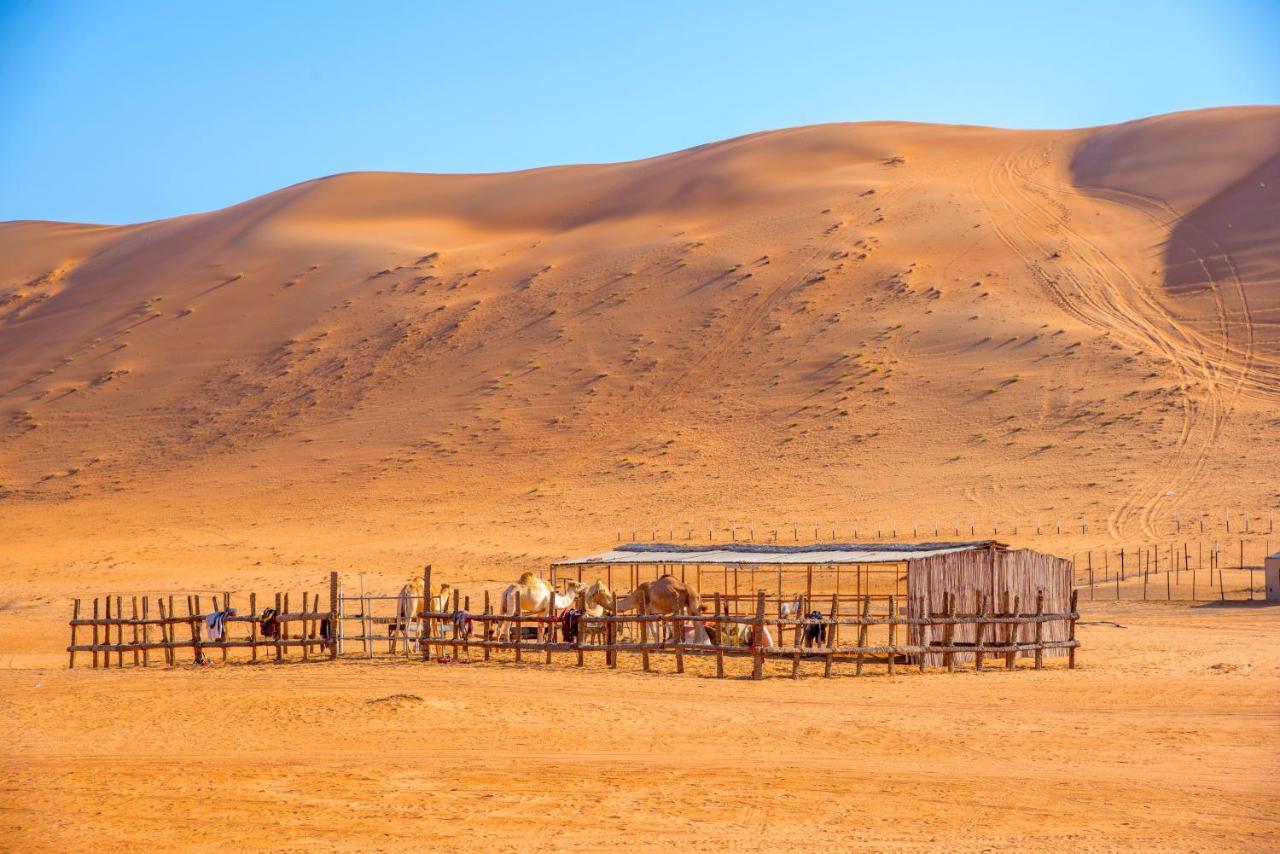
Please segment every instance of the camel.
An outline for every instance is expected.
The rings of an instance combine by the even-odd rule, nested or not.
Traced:
[[[617,611],[639,610],[643,615],[674,615],[687,614],[693,616],[703,613],[705,609],[696,590],[670,574],[666,574],[655,580],[640,583],[637,588],[617,603]],[[694,643],[705,645],[710,642],[703,622],[697,619],[694,623]]]
[[[574,604],[583,585],[575,581],[568,582],[566,593],[556,593],[548,582],[531,572],[525,572],[516,583],[508,586],[501,595],[499,612],[502,616],[512,618],[518,615],[530,614],[540,616],[547,616],[550,610],[559,611]],[[502,637],[507,621],[499,621],[496,626],[496,636]],[[543,639],[544,629],[550,629],[549,624],[539,623],[538,628],[539,641]]]
[[[403,586],[397,597],[396,610],[396,622],[389,625],[388,634],[391,651],[394,651],[397,634],[402,632],[407,643],[411,642],[416,651],[419,639],[410,637],[409,627],[424,614],[430,612],[442,612],[450,606],[452,589],[448,583],[441,584],[439,592],[428,597],[424,596],[424,580],[420,577],[415,577]]]
[[[602,582],[597,580],[583,590],[582,595],[582,605],[585,617],[602,617],[613,606],[613,592]],[[583,630],[584,635],[589,634],[596,640],[602,639],[605,632],[605,625],[601,623],[593,623]]]

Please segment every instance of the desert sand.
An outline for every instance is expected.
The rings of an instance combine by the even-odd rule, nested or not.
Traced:
[[[1086,603],[1081,670],[744,682],[542,666],[357,663],[106,672],[64,669],[68,597],[157,591],[314,589],[332,568],[388,591],[430,562],[439,578],[487,586],[629,537],[770,537],[773,530],[860,532],[998,525],[1001,540],[1054,553],[1163,541],[1179,522],[1208,513],[1209,537],[1224,537],[1224,510],[1265,530],[1280,493],[1280,107],[1182,113],[1103,128],[1038,132],[896,123],[830,125],[765,132],[641,161],[490,175],[346,174],[310,181],[223,210],[138,225],[0,223],[0,679],[0,801],[13,847],[391,848],[481,844],[504,850],[689,846],[698,849],[793,847],[1264,850],[1275,848],[1280,610],[1263,606]]]

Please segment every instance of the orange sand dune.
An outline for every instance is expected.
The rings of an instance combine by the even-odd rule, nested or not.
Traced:
[[[110,592],[315,589],[331,569],[391,592],[424,564],[471,591],[623,537],[842,536],[998,528],[1002,540],[1055,552],[1152,542],[1208,509],[1210,539],[1224,535],[1223,509],[1263,525],[1280,498],[1280,107],[1207,110],[1094,129],[1031,132],[897,123],[831,125],[762,133],[636,162],[489,175],[348,174],[307,182],[216,212],[119,227],[32,222],[0,223],[0,650],[7,666],[0,682],[0,800],[13,844],[24,848],[397,849],[481,842],[495,850],[818,846],[831,849],[1272,850],[1275,833],[1276,608],[1086,604],[1081,670],[751,683],[619,673],[354,662],[142,672],[65,670],[67,598]]]
[[[304,183],[221,211],[118,228],[23,222],[0,225],[0,475],[8,519],[114,515],[122,527],[158,520],[156,495],[191,527],[288,524],[349,534],[412,517],[405,553],[432,547],[552,554],[592,545],[624,526],[853,523],[1088,516],[1092,532],[1124,541],[1152,537],[1178,514],[1221,508],[1260,513],[1277,504],[1280,367],[1276,160],[1280,149],[1280,108],[1236,108],[1167,116],[1093,130],[1031,132],[895,123],[831,125],[762,133],[638,162],[489,175],[346,174]]]

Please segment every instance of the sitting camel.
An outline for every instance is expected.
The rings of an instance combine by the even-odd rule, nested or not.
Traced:
[[[670,574],[666,574],[655,580],[640,583],[637,588],[617,603],[618,611],[638,610],[645,615],[677,615],[686,614],[693,616],[703,613],[705,609],[696,590]],[[709,640],[702,620],[694,620],[694,643],[706,645]]]
[[[422,615],[429,612],[442,612],[450,606],[452,589],[448,583],[441,584],[439,592],[429,597],[424,596],[424,580],[420,577],[416,577],[403,586],[397,597],[396,612],[396,621],[388,626],[389,650],[394,651],[397,635],[402,633],[406,643],[411,643],[416,652],[418,645],[418,637],[411,637],[410,626],[420,621]]]
[[[568,582],[566,593],[556,593],[548,582],[531,572],[525,572],[516,583],[508,586],[502,593],[499,614],[505,617],[513,617],[526,614],[541,616],[551,615],[574,604],[583,585],[575,581]],[[495,636],[501,638],[507,625],[507,621],[498,621],[495,628]],[[545,629],[550,629],[549,623],[538,623],[538,639],[542,641]]]

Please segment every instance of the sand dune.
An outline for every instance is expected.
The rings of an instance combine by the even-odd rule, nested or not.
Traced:
[[[582,533],[583,545],[635,523],[937,518],[1088,514],[1112,538],[1149,537],[1175,513],[1226,507],[1257,512],[1275,503],[1278,338],[1276,170],[1280,109],[1242,108],[1165,116],[1102,129],[1031,132],[894,123],[831,125],[762,133],[637,162],[488,175],[345,174],[307,182],[216,212],[117,228],[17,221],[0,226],[0,474],[9,510],[48,517],[69,495],[147,517],[154,502],[131,503],[141,493],[169,495],[193,517],[281,519],[277,510],[303,494],[310,522],[353,526],[365,514],[382,519],[391,498],[471,541],[468,526],[499,526],[550,551],[567,547],[547,524]],[[315,500],[318,487],[341,483],[342,500]]]

